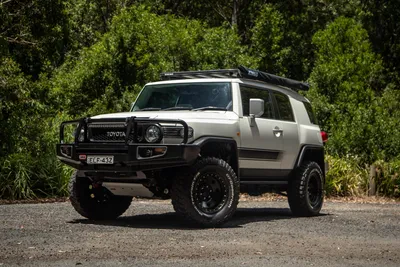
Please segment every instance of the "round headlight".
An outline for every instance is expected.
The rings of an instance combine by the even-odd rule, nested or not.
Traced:
[[[150,125],[146,130],[145,134],[145,138],[147,142],[152,143],[159,141],[162,139],[162,133],[161,128],[155,125]]]

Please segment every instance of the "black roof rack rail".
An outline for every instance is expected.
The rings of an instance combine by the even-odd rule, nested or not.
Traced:
[[[243,66],[239,66],[238,69],[227,69],[215,70],[193,71],[171,72],[165,72],[160,75],[161,80],[191,79],[202,78],[242,78],[260,81],[276,85],[287,87],[296,90],[302,90],[306,91],[309,90],[309,84],[302,82],[282,77],[264,72],[252,69],[247,68]]]
[[[191,71],[171,72],[161,73],[161,76],[160,74],[162,80],[186,79],[201,78],[233,78],[240,77],[240,73],[239,69],[221,69],[219,70],[213,70]]]

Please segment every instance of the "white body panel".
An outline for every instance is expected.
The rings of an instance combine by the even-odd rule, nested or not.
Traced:
[[[250,121],[248,117],[240,117],[240,123],[241,149],[265,150],[278,151],[283,151],[283,139],[282,135],[276,134],[272,131],[277,127],[281,127],[282,123],[279,121],[260,118],[256,118],[255,121],[256,121],[255,126],[251,127],[250,125]],[[245,168],[272,169],[281,169],[281,158],[280,154],[276,160],[263,159],[259,159],[240,157],[239,162],[241,168]]]

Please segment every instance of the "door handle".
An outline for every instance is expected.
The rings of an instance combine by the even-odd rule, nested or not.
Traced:
[[[280,137],[283,133],[283,130],[281,129],[277,126],[273,129],[274,136],[275,135],[276,137]]]

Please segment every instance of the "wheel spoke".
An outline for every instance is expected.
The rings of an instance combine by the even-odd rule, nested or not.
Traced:
[[[226,186],[225,188],[223,177],[222,177],[216,173],[206,173],[201,175],[195,183],[194,188],[193,197],[194,195],[195,204],[199,210],[207,214],[213,214],[219,211],[224,205],[226,201],[227,197],[226,190],[227,192]]]

